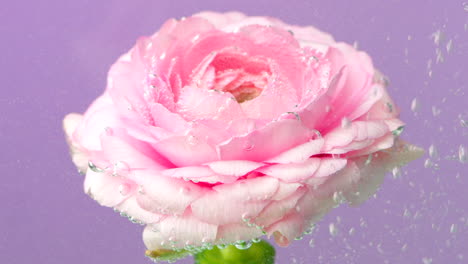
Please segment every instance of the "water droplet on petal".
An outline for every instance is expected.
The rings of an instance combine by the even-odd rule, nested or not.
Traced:
[[[397,130],[392,131],[392,134],[395,136],[400,136],[404,130],[405,127],[403,126],[401,126],[396,129]]]
[[[249,151],[253,149],[254,147],[254,145],[248,141],[244,144],[244,147],[243,147],[245,151]]]
[[[250,215],[247,211],[246,213],[243,213],[242,215],[242,219],[245,223],[246,222],[250,221]]]
[[[119,192],[122,196],[125,196],[129,194],[131,188],[130,187],[127,183],[124,183],[120,184],[118,188]]]
[[[142,195],[145,194],[144,190],[142,185],[139,185],[138,188],[138,193]]]
[[[107,136],[112,136],[113,135],[113,131],[111,127],[105,127],[104,129]]]
[[[92,161],[88,161],[88,167],[94,172],[98,173],[102,173],[104,170],[100,168],[97,167]]]
[[[249,241],[239,241],[235,243],[235,246],[236,248],[241,250],[245,250],[251,247],[252,245],[253,244]]]
[[[387,102],[386,105],[388,112],[391,113],[393,112],[393,105],[389,102]]]
[[[373,155],[371,154],[369,154],[364,164],[366,166],[368,166],[372,161]]]
[[[349,128],[351,125],[351,121],[348,119],[350,118],[344,117],[341,120],[341,128]]]
[[[112,176],[125,176],[129,171],[129,167],[126,163],[122,161],[115,162],[112,168]]]
[[[179,190],[179,193],[182,194],[188,194],[190,192],[190,188],[185,186],[183,188],[182,186]]]
[[[166,55],[166,53],[164,52],[160,55],[159,59],[161,60],[165,59]]]
[[[198,142],[197,138],[195,136],[191,135],[190,134],[187,138],[187,144],[188,144],[192,146],[196,145]]]

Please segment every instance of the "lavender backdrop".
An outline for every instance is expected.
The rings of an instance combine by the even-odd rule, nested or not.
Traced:
[[[377,196],[358,208],[339,207],[322,221],[316,233],[294,243],[289,249],[278,249],[278,263],[468,263],[468,209],[466,195],[468,187],[468,164],[458,161],[459,146],[468,148],[467,73],[468,49],[468,4],[458,0],[411,0],[377,1],[373,0],[347,1],[290,0],[286,1],[256,0],[221,1],[217,0],[157,1],[144,0],[124,1],[67,1],[32,1],[5,1],[0,9],[0,90],[0,170],[2,179],[0,187],[0,262],[9,264],[26,263],[150,263],[143,255],[144,247],[141,238],[141,227],[131,223],[108,208],[101,207],[83,193],[81,177],[71,163],[61,128],[61,119],[68,112],[82,112],[105,87],[106,72],[115,59],[133,45],[138,36],[153,33],[167,18],[186,16],[201,10],[239,10],[249,14],[275,16],[289,23],[304,25],[311,24],[331,33],[339,40],[355,43],[373,57],[376,66],[389,76],[391,81],[390,92],[402,108],[402,118],[408,124],[403,137],[426,148],[433,144],[436,150],[402,170],[401,174],[389,175]],[[339,233],[334,237],[328,232],[332,222]],[[419,108],[412,112],[411,103],[415,98]]]

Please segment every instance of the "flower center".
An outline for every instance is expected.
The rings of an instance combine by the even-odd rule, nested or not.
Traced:
[[[248,85],[243,85],[230,92],[236,99],[237,102],[240,103],[251,100],[255,98],[261,94],[262,90],[261,88],[258,88],[254,86]]]
[[[241,103],[252,100],[260,95],[265,87],[267,86],[271,75],[271,69],[266,59],[262,57],[249,56],[244,52],[232,48],[218,53],[212,58],[198,82],[200,87],[207,89],[211,89],[230,93],[234,96],[237,102]]]

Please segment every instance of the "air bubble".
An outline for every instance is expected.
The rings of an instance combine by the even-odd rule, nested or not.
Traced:
[[[315,242],[313,238],[311,239],[310,239],[308,244],[310,245],[308,246],[312,248],[315,247]]]
[[[338,230],[335,224],[334,223],[330,223],[329,226],[329,232],[331,236],[337,236],[338,234]]]
[[[101,173],[105,170],[101,169],[95,165],[92,161],[88,161],[88,167],[94,172],[99,173]]]
[[[401,171],[399,167],[394,167],[392,170],[392,174],[394,179],[397,179],[401,177]]]
[[[112,136],[113,135],[113,131],[111,127],[105,127],[104,129],[107,136]]]
[[[179,189],[179,193],[182,194],[188,194],[190,192],[190,188],[185,186],[186,187],[182,187]]]
[[[238,249],[243,250],[245,250],[251,247],[252,246],[252,242],[248,241],[239,241],[235,243],[235,247]]]
[[[128,173],[129,169],[129,167],[126,163],[122,161],[115,162],[112,168],[112,176],[122,176]]]
[[[414,98],[411,103],[411,110],[416,113],[417,112],[419,111],[421,106],[420,102],[418,98]]]
[[[130,190],[130,186],[126,183],[121,183],[123,184],[120,184],[118,188],[119,192],[122,196],[127,196],[129,194]]]
[[[431,264],[433,262],[432,258],[425,257],[423,258],[422,259],[423,264]]]
[[[456,233],[457,231],[457,225],[456,224],[452,224],[450,227],[450,233]]]
[[[459,146],[458,155],[459,161],[462,163],[467,163],[468,159],[466,153],[466,148],[462,145]]]
[[[341,127],[344,128],[349,128],[351,125],[351,121],[348,119],[350,118],[344,117],[341,120]]]
[[[401,126],[396,129],[397,130],[392,131],[392,134],[395,136],[400,136],[403,132],[405,127],[403,126]]]
[[[434,144],[431,144],[429,148],[429,156],[432,158],[437,158],[438,156],[438,152]]]
[[[196,145],[198,141],[196,137],[192,135],[189,135],[187,138],[187,144],[191,145],[192,146]]]
[[[427,168],[433,167],[432,166],[433,164],[431,160],[430,159],[426,159],[424,163],[424,167]]]
[[[371,154],[369,154],[364,164],[366,166],[368,166],[372,161],[373,155]]]
[[[254,147],[254,145],[252,143],[248,142],[247,141],[244,145],[244,147],[243,147],[245,151],[249,151],[253,149]]]
[[[434,117],[436,117],[440,115],[441,111],[441,109],[435,106],[432,106],[432,113]]]

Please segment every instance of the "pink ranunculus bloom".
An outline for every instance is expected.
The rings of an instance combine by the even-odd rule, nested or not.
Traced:
[[[401,141],[398,136],[404,124],[398,118],[399,110],[388,94],[384,77],[375,69],[369,56],[347,44],[334,41],[331,36],[311,26],[303,27],[290,25],[269,17],[249,17],[237,12],[223,13],[204,12],[181,20],[170,19],[153,36],[140,38],[135,46],[110,68],[106,91],[92,103],[84,115],[70,114],[65,117],[64,126],[74,163],[86,175],[84,191],[102,205],[114,208],[136,222],[146,225],[142,236],[148,249],[153,250],[198,247],[208,244],[226,244],[250,240],[264,235],[273,236],[279,245],[285,246],[305,232],[329,210],[345,200],[352,204],[361,202],[375,191],[386,172],[419,156],[422,150]]]

